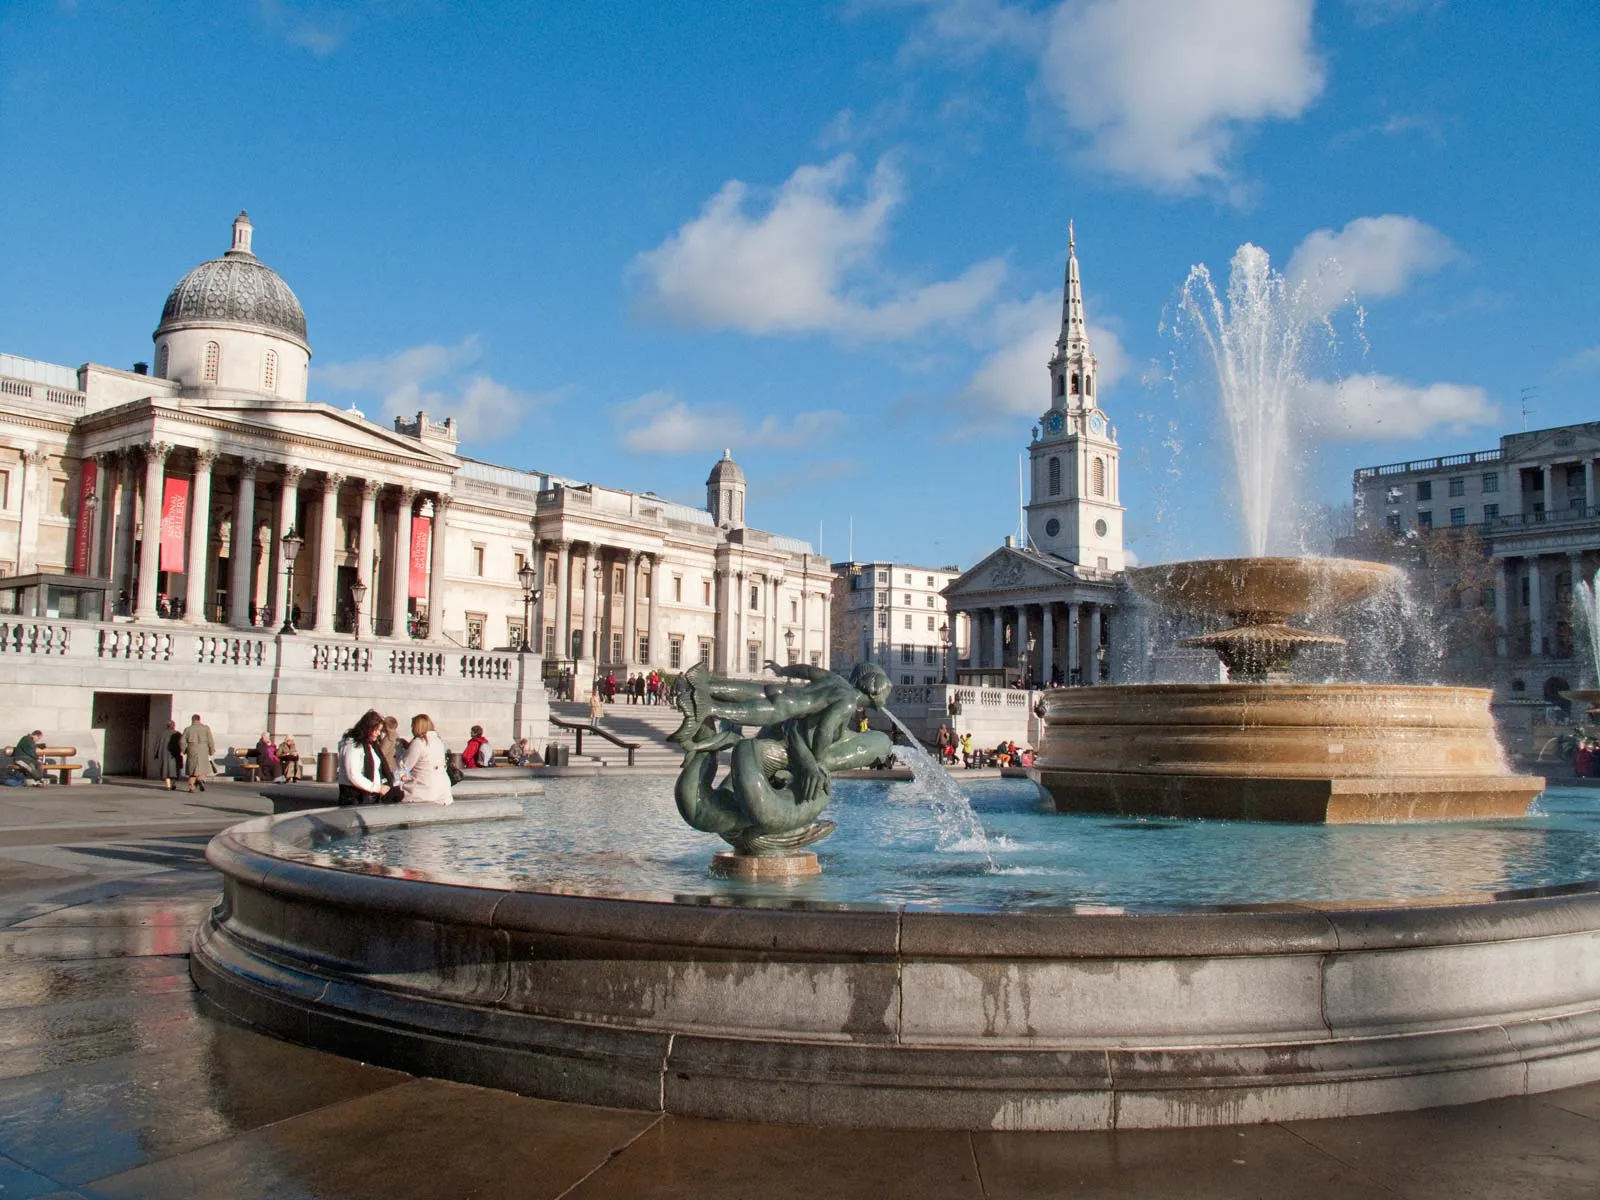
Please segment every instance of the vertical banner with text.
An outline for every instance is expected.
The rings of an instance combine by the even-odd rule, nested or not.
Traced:
[[[168,477],[165,482],[159,543],[160,548],[159,569],[168,572],[182,572],[185,568],[185,546],[190,484],[187,479]]]
[[[427,583],[431,518],[415,516],[412,518],[411,531],[409,582],[408,597],[415,599],[427,599]]]
[[[88,575],[91,568],[91,551],[94,533],[96,507],[91,501],[96,494],[98,483],[98,461],[92,457],[83,461],[80,478],[80,493],[73,554],[73,574]]]

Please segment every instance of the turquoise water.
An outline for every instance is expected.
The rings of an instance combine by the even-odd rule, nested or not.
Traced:
[[[1069,816],[1048,809],[1034,784],[1021,780],[960,780],[984,833],[982,838],[934,810],[920,784],[840,780],[828,813],[839,831],[817,846],[823,876],[798,883],[754,885],[711,879],[706,866],[722,841],[683,826],[673,803],[671,777],[549,780],[547,795],[526,798],[523,822],[479,822],[342,838],[316,847],[339,860],[402,868],[458,882],[523,889],[664,900],[898,905],[931,909],[976,910],[1084,906],[1149,912],[1203,906],[1466,898],[1600,880],[1600,790],[1551,788],[1535,807],[1537,815],[1519,821],[1371,826],[1305,826]]]

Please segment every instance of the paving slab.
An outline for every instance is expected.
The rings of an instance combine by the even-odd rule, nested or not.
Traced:
[[[703,1200],[819,1200],[979,1200],[983,1195],[969,1137],[965,1132],[886,1131],[755,1125],[666,1116],[603,1167],[571,1191],[567,1200],[675,1200],[691,1196]]]
[[[1080,1200],[1135,1196],[1150,1200],[1235,1200],[1240,1197],[1282,1197],[1291,1200],[1392,1200],[1394,1193],[1357,1169],[1325,1154],[1279,1126],[1073,1134],[1015,1133],[973,1134],[973,1140],[986,1200],[1045,1200],[1065,1196]]]
[[[189,977],[187,957],[174,955],[135,958],[91,959],[64,961],[8,962],[0,973],[0,1012],[10,1009],[115,997],[148,996],[174,992],[188,995],[194,989]]]
[[[1593,1200],[1600,1192],[1600,1126],[1592,1119],[1569,1112],[1538,1096],[1461,1106],[1324,1121],[1293,1122],[1285,1127],[1308,1143],[1344,1163],[1359,1165],[1360,1171],[1408,1200],[1506,1200],[1526,1197],[1541,1200]]]
[[[558,1104],[455,1083],[414,1080],[98,1181],[84,1188],[93,1197],[122,1199],[211,1200],[219,1196],[393,1200],[433,1200],[440,1197],[518,1197],[530,1200],[555,1200],[598,1169],[660,1119],[658,1115]]]
[[[116,1058],[0,1082],[0,1153],[30,1170],[72,1187],[221,1140],[251,1129],[408,1081],[409,1076],[289,1045],[245,1030],[206,1021],[195,1024],[193,1037],[181,1048]]]
[[[197,1036],[198,1009],[192,992],[171,992],[159,995],[106,998],[0,1011],[0,1078],[16,1078],[98,1060],[184,1046]]]

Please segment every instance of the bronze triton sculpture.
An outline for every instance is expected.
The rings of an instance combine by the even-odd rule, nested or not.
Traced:
[[[863,767],[889,758],[893,744],[885,733],[857,729],[858,714],[866,707],[883,708],[892,688],[886,673],[874,664],[859,665],[848,679],[823,668],[805,664],[766,664],[778,679],[734,680],[713,676],[699,663],[679,677],[673,701],[685,719],[672,738],[686,752],[675,790],[679,812],[692,828],[719,835],[734,849],[715,856],[713,873],[748,878],[816,874],[816,855],[801,849],[829,835],[835,824],[816,819],[831,798],[831,772]],[[731,748],[729,772],[720,784],[714,783],[720,751]],[[745,726],[760,727],[752,738],[740,733]]]

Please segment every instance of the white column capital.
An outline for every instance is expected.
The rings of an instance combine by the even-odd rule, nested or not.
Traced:
[[[321,482],[321,490],[324,495],[336,494],[342,487],[346,477],[342,474],[336,473],[325,473]]]

